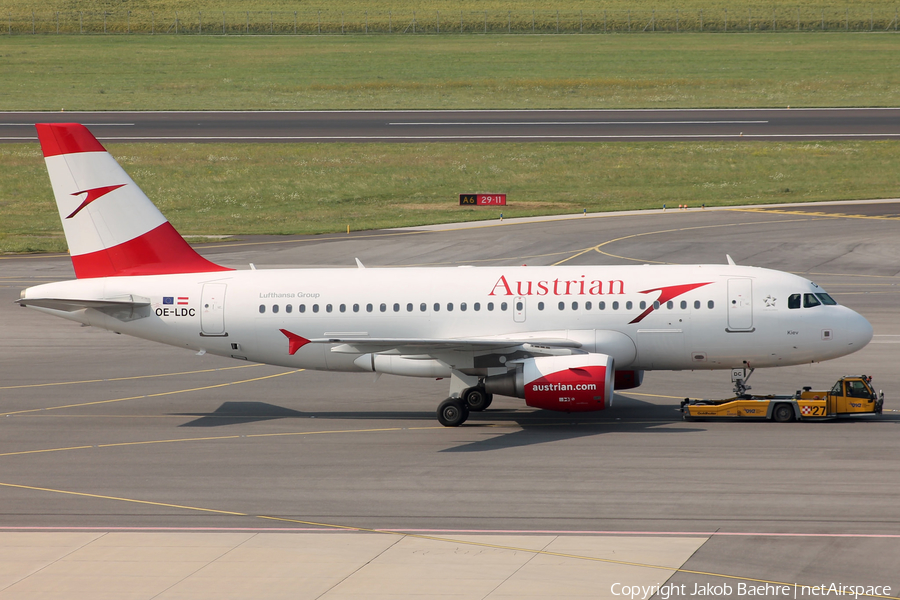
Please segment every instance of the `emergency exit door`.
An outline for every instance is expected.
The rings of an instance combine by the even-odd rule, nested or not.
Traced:
[[[753,330],[752,298],[752,280],[748,278],[736,278],[728,280],[728,291],[727,310],[728,332],[747,332]]]
[[[200,321],[201,329],[201,335],[206,336],[226,336],[224,320],[224,308],[226,288],[226,284],[220,283],[209,283],[203,285],[201,301]]]

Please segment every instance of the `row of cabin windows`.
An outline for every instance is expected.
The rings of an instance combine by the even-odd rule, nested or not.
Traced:
[[[379,312],[388,312],[388,305],[382,302],[378,307]],[[458,307],[463,313],[469,309],[469,305],[463,301]],[[419,303],[419,312],[425,312],[429,309],[427,303]],[[365,311],[370,313],[375,311],[375,306],[370,303],[365,305]],[[500,302],[499,311],[507,311],[509,307],[507,302]],[[401,303],[394,303],[391,307],[394,312],[401,312]],[[414,312],[415,308],[414,303],[406,303],[406,312]],[[327,304],[323,307],[326,313],[331,313],[334,309],[333,304]],[[495,311],[495,303],[488,302],[485,307],[487,311]],[[476,312],[480,311],[482,307],[481,303],[477,302],[470,307]],[[352,312],[357,313],[361,310],[361,304],[352,304]],[[298,312],[305,313],[307,309],[306,304],[301,304],[297,306]],[[317,313],[321,310],[319,304],[313,304],[311,308],[312,313]],[[342,313],[347,312],[347,304],[339,304],[338,311]],[[454,303],[446,303],[446,310],[451,313],[455,307]],[[433,303],[433,312],[439,312],[441,308],[441,303]],[[284,307],[286,313],[292,313],[294,307],[289,304]],[[276,304],[271,307],[272,313],[279,313],[280,307]],[[262,304],[258,307],[260,313],[266,313],[266,305]]]
[[[597,310],[605,310],[607,306],[605,301],[601,301],[597,303]],[[631,301],[624,302],[625,310],[632,310],[635,304]],[[619,310],[620,306],[620,301],[613,301],[611,304],[611,310]],[[664,304],[667,309],[672,310],[676,307],[674,301],[669,301]],[[590,301],[586,301],[584,304],[584,310],[593,310],[593,303]],[[640,301],[637,308],[644,311],[647,307],[647,301]],[[566,302],[560,301],[557,306],[559,311],[566,310]],[[685,311],[688,307],[688,302],[683,300],[679,304],[680,308]],[[574,301],[571,304],[571,310],[578,310],[580,302]],[[701,301],[695,300],[693,304],[694,309],[700,309],[702,305]],[[661,308],[661,304],[657,301],[653,301],[653,307],[656,311]],[[710,309],[714,309],[714,301],[709,300],[706,306]],[[544,302],[538,302],[537,307],[541,311],[545,309]]]
[[[788,309],[797,309],[801,308],[801,299],[803,308],[809,308],[822,305],[836,305],[837,303],[828,293],[811,293],[799,294],[791,294],[788,299]]]
[[[470,307],[476,312],[481,311],[483,305],[479,302],[475,302]],[[488,312],[495,311],[495,302],[489,302],[484,306]],[[620,310],[620,301],[613,301],[609,304],[612,310]],[[393,303],[391,310],[396,313],[401,312],[401,303]],[[604,301],[598,301],[597,310],[606,310],[608,304]],[[631,301],[625,301],[624,306],[625,310],[633,310],[635,304]],[[594,306],[593,302],[587,301],[583,303],[584,310],[592,310]],[[337,310],[341,313],[346,313],[349,307],[345,304],[339,304]],[[323,309],[327,313],[331,313],[335,310],[333,304],[326,304]],[[385,302],[378,305],[379,312],[388,312],[388,306]],[[458,305],[459,311],[466,312],[470,306],[464,302]],[[501,302],[498,309],[503,312],[507,311],[509,307],[507,302]],[[406,312],[414,312],[416,306],[412,303],[406,303]],[[427,303],[420,303],[418,307],[420,312],[425,312],[429,309]],[[284,307],[284,312],[289,314],[293,312],[293,305],[287,303]],[[299,313],[305,313],[307,309],[306,304],[300,304],[296,306]],[[375,306],[370,303],[365,305],[365,311],[370,313],[375,311]],[[314,313],[320,313],[320,305],[312,304],[310,310]],[[674,301],[667,301],[664,306],[672,311],[675,307]],[[352,312],[357,313],[361,310],[361,304],[352,304]],[[572,301],[570,310],[578,310],[580,305],[578,301]],[[446,303],[445,308],[448,312],[452,312],[455,307],[454,303]],[[271,306],[271,313],[279,313],[280,307],[277,303]],[[520,311],[524,309],[524,302],[518,301],[514,309]],[[559,311],[566,310],[566,302],[560,301],[557,306]],[[647,307],[647,301],[640,301],[637,307],[644,311]],[[434,303],[432,307],[434,312],[439,312],[441,308],[441,303]],[[542,312],[546,307],[544,302],[537,302],[537,309]],[[694,309],[700,309],[702,305],[700,300],[695,300],[693,304]],[[682,310],[686,310],[688,306],[688,301],[681,301],[679,305]],[[258,309],[261,314],[265,313],[267,309],[266,304],[261,304]],[[710,300],[706,303],[708,309],[714,309],[714,301]],[[661,309],[660,302],[653,302],[653,309]]]

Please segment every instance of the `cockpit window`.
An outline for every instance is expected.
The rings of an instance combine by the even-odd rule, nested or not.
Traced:
[[[801,294],[791,294],[788,299],[788,309],[799,309],[801,306]]]
[[[836,305],[837,303],[829,294],[825,293],[815,293],[816,297],[820,300],[822,304],[827,305]]]
[[[804,295],[804,308],[808,308],[820,305],[821,303],[815,294],[808,293]]]

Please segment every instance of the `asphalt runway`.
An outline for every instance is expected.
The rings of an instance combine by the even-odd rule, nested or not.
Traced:
[[[757,371],[750,382],[756,392],[791,392],[803,385],[827,388],[841,375],[867,373],[885,394],[885,414],[879,419],[815,423],[683,422],[677,409],[681,397],[723,397],[732,388],[728,372],[650,372],[642,387],[617,395],[611,410],[576,416],[532,410],[516,399],[497,398],[489,412],[474,413],[460,429],[439,427],[433,411],[446,394],[445,381],[293,371],[205,356],[88,328],[20,308],[12,302],[23,287],[73,276],[69,259],[59,256],[0,256],[0,551],[11,533],[149,531],[174,533],[301,532],[387,530],[471,549],[471,540],[503,535],[503,547],[521,548],[541,536],[574,544],[613,537],[641,548],[602,555],[612,573],[622,575],[630,565],[662,565],[652,549],[697,539],[697,548],[683,553],[661,580],[684,586],[753,583],[892,585],[891,598],[900,593],[900,399],[899,201],[578,216],[288,238],[247,238],[199,246],[205,257],[232,267],[354,266],[356,256],[368,267],[430,265],[724,263],[727,253],[738,263],[805,273],[841,302],[866,316],[875,328],[874,342],[858,353],[826,363]],[[584,548],[551,555],[539,544],[534,558],[558,561],[532,577],[564,591]],[[488,570],[481,550],[435,576],[447,585],[474,569]],[[15,597],[16,584],[5,589],[0,571],[0,598]],[[547,597],[521,581],[522,596]],[[606,586],[589,597],[615,597]],[[457,597],[512,597],[487,592]],[[417,549],[408,554],[421,557],[436,549]]]
[[[32,125],[37,122],[78,122],[88,125],[100,141],[149,142],[368,142],[615,141],[734,140],[788,140],[895,139],[900,136],[900,108],[803,109],[779,109],[610,110],[430,111],[337,111],[113,112],[0,113],[0,142],[37,141]]]

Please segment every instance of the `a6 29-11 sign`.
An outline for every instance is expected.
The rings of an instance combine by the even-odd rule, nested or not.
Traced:
[[[459,194],[459,202],[460,206],[506,206],[506,194]]]

